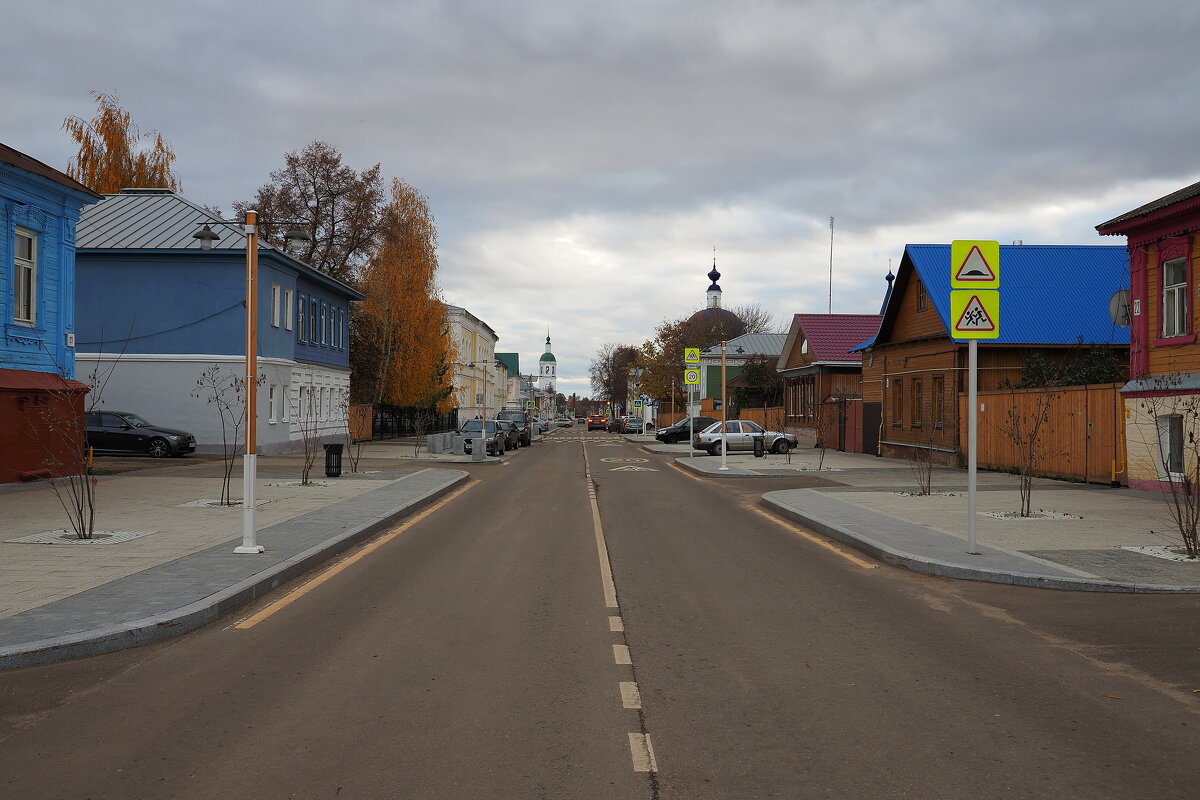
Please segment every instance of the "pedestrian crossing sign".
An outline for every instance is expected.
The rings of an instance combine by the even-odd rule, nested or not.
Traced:
[[[700,364],[700,353],[701,349],[697,347],[684,347],[684,364]]]
[[[1000,309],[999,292],[994,290],[977,290],[971,291],[960,290],[951,292],[951,319],[955,320],[951,334],[953,339],[997,339],[1000,334]]]

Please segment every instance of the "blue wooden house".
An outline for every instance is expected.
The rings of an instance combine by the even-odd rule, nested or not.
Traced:
[[[0,347],[0,483],[47,477],[77,464],[78,456],[74,433],[80,431],[86,386],[75,381],[74,332],[75,227],[83,207],[101,197],[66,175],[10,147],[0,144],[0,324],[4,328]]]
[[[245,236],[242,225],[226,223],[207,210],[165,189],[127,189],[89,208],[80,221],[78,265],[78,363],[97,374],[103,387],[98,407],[135,412],[157,424],[183,429],[195,434],[199,451],[220,451],[223,433],[217,409],[203,397],[193,396],[201,373],[216,365],[224,377],[244,375],[245,277]],[[351,287],[324,274],[260,239],[258,281],[258,450],[261,454],[301,449],[307,428],[326,440],[344,433],[349,386],[349,339],[350,303],[364,297]],[[195,235],[207,226],[215,235],[211,249],[203,249]]]

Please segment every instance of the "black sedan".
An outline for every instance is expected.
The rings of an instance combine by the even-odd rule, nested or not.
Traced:
[[[86,436],[88,445],[99,452],[118,452],[144,454],[157,458],[175,457],[194,452],[196,448],[196,441],[193,435],[184,431],[155,425],[130,412],[112,411],[86,413]]]
[[[686,441],[690,439],[693,430],[698,433],[716,422],[715,418],[704,416],[694,418],[694,427],[689,424],[690,420],[686,417],[673,425],[657,430],[656,439],[668,444]]]

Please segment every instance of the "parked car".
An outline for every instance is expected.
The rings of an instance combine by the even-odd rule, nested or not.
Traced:
[[[642,434],[645,430],[645,424],[644,420],[638,417],[622,417],[620,432],[626,434]]]
[[[607,431],[617,433],[621,432],[623,423],[629,417],[623,416],[609,418],[606,428]]]
[[[574,423],[573,419],[568,417],[560,417],[555,420],[555,425],[558,427],[571,427]]]
[[[497,419],[511,421],[516,424],[519,436],[519,444],[522,446],[530,446],[532,442],[533,427],[532,427],[534,419],[532,414],[523,410],[502,410],[497,415]]]
[[[598,430],[606,430],[608,422],[606,415],[592,415],[587,418],[587,431]]]
[[[196,451],[196,442],[194,436],[184,431],[155,425],[145,420],[135,413],[118,411],[87,412],[85,420],[87,445],[101,452],[119,452],[145,454],[157,458],[181,456]]]
[[[744,420],[731,420],[726,423],[726,448],[728,452],[753,450],[755,437],[763,436],[764,449],[776,453],[782,454],[797,446],[799,440],[792,434],[766,430],[755,422]],[[722,423],[716,422],[693,437],[693,449],[706,451],[713,455],[719,455],[721,451]]]
[[[462,424],[458,432],[463,439],[465,453],[472,454],[475,442],[479,440],[482,432],[486,455],[503,455],[505,451],[505,437],[499,428],[496,420],[487,420],[485,428],[481,419],[471,419]]]
[[[519,450],[521,447],[521,432],[516,423],[509,419],[499,419],[495,421],[500,425],[500,429],[504,434],[504,450]]]
[[[669,426],[659,429],[656,433],[655,438],[660,441],[669,444],[686,441],[692,436],[693,430],[698,433],[718,421],[714,418],[703,416],[692,418],[685,418]],[[694,428],[689,425],[694,420]]]
[[[544,434],[548,433],[551,427],[549,421],[539,418],[535,418],[533,421],[534,426],[539,434]]]

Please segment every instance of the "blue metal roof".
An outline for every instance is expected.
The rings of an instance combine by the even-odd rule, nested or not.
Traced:
[[[1127,251],[1123,245],[1002,245],[1000,249],[1000,337],[982,340],[982,344],[1040,344],[1044,345],[1086,343],[1129,344],[1129,328],[1115,325],[1109,315],[1109,300],[1116,291],[1129,288],[1130,277]],[[930,300],[948,332],[952,330],[950,315],[950,244],[914,245],[906,245],[902,269],[911,264],[925,286]],[[899,295],[892,295],[890,306],[899,303]]]

